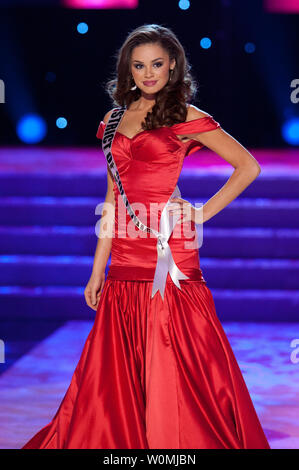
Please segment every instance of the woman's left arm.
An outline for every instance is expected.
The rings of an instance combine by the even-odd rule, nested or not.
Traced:
[[[261,171],[260,166],[254,157],[234,138],[221,128],[218,128],[213,130],[197,134],[187,135],[185,136],[201,142],[206,147],[212,150],[234,167],[234,171],[227,181],[214,196],[209,199],[204,205],[199,208],[192,207],[191,214],[191,219],[196,223],[203,223],[210,219],[218,213],[242,193],[257,177]],[[180,202],[180,198],[173,198],[173,202]],[[181,204],[187,201],[181,199]]]
[[[200,141],[203,145],[216,153],[234,167],[234,171],[227,181],[216,194],[207,201],[202,207],[202,223],[210,219],[224,208],[244,191],[257,177],[261,171],[261,167],[254,157],[234,138],[221,128],[199,134],[194,138]]]

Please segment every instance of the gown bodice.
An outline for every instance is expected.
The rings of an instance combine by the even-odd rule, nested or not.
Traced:
[[[182,168],[185,157],[202,148],[203,144],[194,139],[184,142],[177,136],[201,133],[219,128],[220,124],[210,116],[176,124],[170,127],[162,127],[140,132],[131,139],[116,130],[111,150],[118,170],[122,185],[129,202],[139,219],[146,225],[158,230],[162,210],[176,187]],[[115,217],[114,234],[112,242],[110,267],[125,268],[132,267],[132,276],[138,279],[152,279],[157,261],[157,238],[151,234],[140,230],[135,226],[126,209],[116,183],[113,178],[113,187],[115,199]],[[198,247],[196,246],[197,236],[196,228],[193,222],[178,222],[175,227],[169,239],[169,245],[176,265],[182,270],[199,269]],[[96,136],[102,140],[105,127],[105,123],[101,121]],[[129,270],[125,269],[126,275]]]

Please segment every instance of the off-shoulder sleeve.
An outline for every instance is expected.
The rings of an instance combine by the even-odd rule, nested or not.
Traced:
[[[98,139],[102,139],[104,131],[105,125],[104,121],[101,121],[98,128],[96,135],[96,136]]]
[[[215,121],[211,115],[208,116],[173,125],[172,128],[176,135],[181,135],[185,134],[187,135],[210,131],[221,127],[219,123]],[[186,156],[191,154],[205,146],[197,140],[190,140],[185,143],[186,147]]]

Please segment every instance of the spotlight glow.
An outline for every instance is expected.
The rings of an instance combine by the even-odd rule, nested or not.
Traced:
[[[183,10],[187,10],[190,6],[190,1],[188,0],[180,0],[178,4],[179,8]]]
[[[47,81],[52,83],[53,82],[56,80],[56,74],[53,72],[50,71],[46,73],[45,78]]]
[[[66,119],[62,117],[59,117],[56,121],[56,125],[57,127],[62,129],[66,127],[67,125],[68,124]]]
[[[207,37],[203,37],[205,38],[202,38],[200,42],[200,46],[205,49],[206,49],[210,48],[212,43],[211,44],[211,40]]]
[[[47,132],[47,126],[45,120],[40,116],[36,114],[27,114],[20,119],[17,124],[16,131],[19,139],[25,143],[30,144],[34,144],[39,142],[44,139]]]
[[[88,25],[84,22],[82,22],[77,25],[77,31],[81,34],[86,34],[88,30]]]
[[[290,144],[293,145],[299,145],[299,117],[295,117],[288,120],[283,124],[282,129],[282,135],[285,141]]]
[[[255,52],[256,46],[255,48],[255,44],[251,42],[247,42],[244,47],[245,52],[250,53],[251,53]]]

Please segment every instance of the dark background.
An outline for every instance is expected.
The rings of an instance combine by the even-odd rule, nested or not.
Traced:
[[[115,55],[129,31],[144,23],[158,23],[173,29],[182,43],[192,67],[192,72],[199,84],[199,92],[194,104],[214,117],[224,129],[246,146],[253,147],[288,147],[281,134],[281,127],[285,119],[298,113],[298,105],[290,101],[290,82],[298,76],[298,45],[299,15],[264,12],[262,1],[219,0],[191,2],[191,7],[185,11],[179,9],[175,0],[140,0],[138,9],[132,10],[73,10],[59,7],[57,1],[34,2],[31,6],[21,6],[23,2],[0,2],[0,77],[5,83],[6,102],[0,105],[0,145],[23,145],[16,133],[16,124],[22,115],[29,112],[36,112],[45,118],[48,126],[47,137],[38,145],[61,146],[97,146],[96,132],[98,124],[112,104],[104,89],[105,82],[112,76],[115,65]],[[90,26],[87,34],[78,34],[76,27],[81,20]],[[68,126],[63,130],[56,127],[56,120],[60,115],[67,118]],[[200,39],[206,36],[212,39],[212,47],[208,49],[201,48]],[[257,46],[253,54],[245,53],[244,44],[251,41]]]

